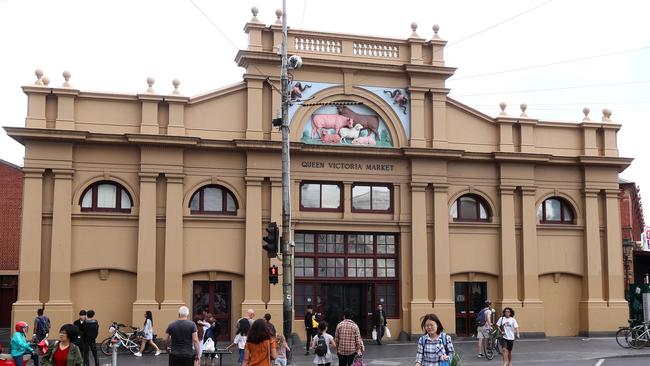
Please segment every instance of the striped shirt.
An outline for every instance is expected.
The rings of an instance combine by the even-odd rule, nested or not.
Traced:
[[[436,339],[432,339],[426,334],[419,338],[415,364],[418,363],[423,366],[433,366],[438,365],[443,355],[448,355],[450,360],[452,358],[454,351],[453,345],[450,336],[445,333],[443,333]],[[442,341],[442,336],[446,337],[445,346]],[[444,350],[446,345],[446,351]]]

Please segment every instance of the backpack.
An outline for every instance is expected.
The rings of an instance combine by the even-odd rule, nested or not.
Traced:
[[[317,344],[314,351],[316,355],[322,357],[326,355],[328,350],[327,343],[324,336],[320,335],[317,340]]]
[[[486,310],[490,309],[488,307],[484,307],[480,312],[477,317],[477,323],[479,326],[483,326],[485,325],[487,321],[486,316]]]

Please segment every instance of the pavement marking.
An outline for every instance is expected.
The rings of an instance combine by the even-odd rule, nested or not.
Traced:
[[[382,360],[381,360],[374,360],[368,363],[374,365],[397,366],[401,364],[401,362],[388,361]]]
[[[600,359],[596,362],[595,366],[601,366],[605,361],[605,359]]]

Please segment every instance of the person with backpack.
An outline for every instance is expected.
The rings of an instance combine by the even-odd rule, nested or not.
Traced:
[[[311,345],[314,350],[315,356],[313,361],[315,365],[322,366],[330,366],[332,359],[332,354],[330,350],[330,346],[337,347],[333,337],[326,332],[328,328],[328,323],[325,321],[320,321],[318,327],[318,331],[311,341]]]
[[[421,326],[425,334],[419,338],[418,343],[416,357],[415,366],[449,366],[454,353],[454,348],[450,336],[444,332],[444,327],[436,314],[431,313],[426,315],[421,318]]]
[[[496,324],[502,332],[503,336],[501,340],[503,363],[504,366],[512,366],[512,353],[515,337],[520,338],[519,327],[514,315],[514,309],[507,307],[503,309],[502,315],[499,319]]]
[[[50,319],[44,315],[44,311],[42,307],[37,310],[37,316],[34,322],[34,332],[33,339],[34,343],[39,343],[48,337],[50,328]],[[33,358],[34,366],[39,366],[39,356],[36,351]]]
[[[492,316],[491,303],[490,299],[485,301],[485,306],[479,313],[476,318],[477,322],[477,328],[478,350],[478,358],[483,358],[483,339],[489,337],[489,333],[492,328]]]

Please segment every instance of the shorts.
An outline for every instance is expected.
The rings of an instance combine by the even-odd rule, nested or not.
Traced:
[[[485,326],[478,326],[477,329],[477,337],[478,339],[487,338],[489,337],[489,333],[490,329]]]
[[[242,349],[239,349],[239,358],[238,362],[241,363],[243,362],[244,358],[244,351],[246,350]]]
[[[509,351],[512,351],[514,343],[514,340],[508,340],[504,338],[503,338],[499,341],[501,341],[501,346]]]
[[[287,366],[287,359],[283,358],[278,358],[274,360],[274,364],[276,365],[283,366]]]

